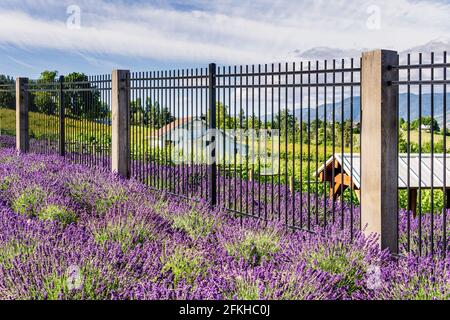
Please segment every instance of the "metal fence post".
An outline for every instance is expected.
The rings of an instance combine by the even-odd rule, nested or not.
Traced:
[[[397,52],[384,50],[377,50],[364,53],[362,57],[361,92],[362,101],[361,134],[361,224],[367,234],[377,233],[380,237],[380,244],[382,249],[388,248],[392,253],[398,253],[398,87],[389,83],[393,81],[398,81],[399,75],[397,70],[390,67],[399,64],[399,57]]]
[[[65,156],[65,115],[64,94],[64,76],[60,76],[59,81],[59,97],[60,103],[59,124],[59,152],[60,156]]]
[[[216,88],[216,64],[212,62],[209,66],[209,88],[208,86],[209,94],[209,129],[210,133],[209,136],[211,140],[210,143],[210,148],[208,173],[209,195],[209,201],[212,206],[217,205],[217,173],[216,152],[215,148],[216,142]]]
[[[130,178],[130,71],[126,70],[114,70],[112,74],[112,146],[111,150],[112,156],[112,171],[125,178]]]
[[[28,112],[29,108],[28,103],[28,91],[27,93],[28,78],[20,78],[20,77],[16,79],[16,149],[21,152],[28,152],[29,148],[29,127]]]

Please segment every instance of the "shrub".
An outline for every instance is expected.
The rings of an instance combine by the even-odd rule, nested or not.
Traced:
[[[0,191],[7,191],[9,189],[11,182],[11,177],[7,176],[5,177],[4,177],[0,184]]]
[[[75,266],[71,266],[62,272],[52,272],[42,279],[43,290],[37,290],[33,295],[38,299],[53,300],[68,299],[87,300],[110,299],[113,292],[119,288],[119,279],[110,280],[109,281],[104,279],[102,270],[88,262],[82,268],[71,270]]]
[[[104,214],[117,203],[124,202],[128,199],[126,192],[122,187],[112,186],[101,187],[94,181],[86,180],[74,180],[66,183],[66,186],[72,199],[87,210],[91,212],[95,211],[98,214]]]
[[[120,243],[122,250],[125,251],[139,244],[155,239],[155,235],[154,235],[150,225],[144,220],[136,220],[130,215],[124,218],[120,217],[107,221],[106,224],[99,227],[94,227],[94,238],[97,243],[104,244],[109,241],[117,242]]]
[[[44,220],[57,221],[64,225],[64,226],[68,225],[77,221],[77,217],[75,213],[63,207],[61,207],[57,205],[49,205],[43,209],[39,211],[38,216],[39,219]]]
[[[225,248],[230,255],[238,259],[243,259],[253,265],[259,265],[263,259],[269,260],[272,255],[279,251],[280,247],[279,245],[280,235],[274,230],[268,228],[264,230],[254,231],[247,231],[242,239],[234,239],[236,240],[225,244]]]
[[[244,277],[242,277],[238,276],[235,280],[235,298],[239,300],[258,300],[260,299],[259,288],[259,280],[253,281]]]
[[[334,242],[319,246],[314,250],[309,250],[304,252],[307,262],[313,269],[330,273],[336,275],[340,275],[342,279],[337,282],[337,287],[346,289],[347,293],[350,295],[359,289],[358,283],[366,272],[367,267],[364,261],[364,255],[361,251],[349,249],[349,247],[343,243],[339,242]]]
[[[215,225],[215,221],[212,217],[203,215],[195,209],[190,211],[186,214],[178,215],[173,217],[173,227],[184,231],[192,238],[197,238],[206,236],[213,230]]]
[[[23,241],[11,240],[0,246],[0,265],[8,269],[15,267],[14,259],[18,258],[21,260],[23,260],[34,252],[35,248],[35,244],[34,241],[29,241],[27,242]]]
[[[45,198],[45,194],[41,187],[36,186],[26,188],[13,202],[12,207],[13,211],[20,214],[25,215],[29,217],[35,217],[37,214],[39,206]]]
[[[176,287],[181,280],[185,280],[187,284],[193,285],[197,277],[205,273],[206,269],[204,264],[204,260],[202,256],[191,249],[183,247],[178,247],[168,256],[164,255],[160,258],[163,265],[161,272],[163,274],[169,272],[173,275],[173,279],[174,287]]]

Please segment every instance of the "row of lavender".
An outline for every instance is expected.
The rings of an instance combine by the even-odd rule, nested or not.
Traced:
[[[105,171],[74,164],[54,155],[18,155],[13,149],[1,148],[0,157],[0,299],[450,299],[450,259],[411,256],[398,260],[381,251],[373,238],[367,239],[356,230],[351,242],[350,233],[332,225],[327,226],[329,237],[319,237],[299,232],[289,232],[281,225],[256,219],[236,219],[219,209],[213,210],[203,203],[182,201],[178,198],[151,192],[143,185],[133,180],[123,180]]]
[[[345,201],[331,201],[325,193],[317,193],[291,192],[286,185],[245,180],[219,171],[217,179],[219,206],[233,213],[247,212],[248,216],[268,221],[279,221],[286,226],[290,226],[294,228],[322,234],[326,233],[327,226],[332,226],[349,232],[351,238],[359,231],[364,229],[360,221],[360,207]],[[208,175],[206,166],[166,166],[159,164],[136,162],[132,164],[131,177],[148,176],[147,180],[142,182],[151,188],[165,191],[169,194],[182,195],[186,198],[202,201],[208,198]],[[446,253],[450,251],[450,231],[447,223],[445,249],[443,231],[444,221],[449,221],[450,211],[447,211],[447,219],[442,214],[433,216],[433,222],[430,214],[414,215],[411,211],[399,209],[399,253],[404,254],[410,252],[421,255],[427,255],[433,253]],[[74,152],[66,154],[68,160],[78,163],[90,163],[101,168],[110,168],[110,163],[105,163],[104,158],[93,156],[89,153],[81,154]],[[39,151],[39,144],[44,142],[37,140],[31,143],[32,150]],[[431,246],[431,237],[433,237],[433,246]],[[90,157],[85,161],[81,160]]]

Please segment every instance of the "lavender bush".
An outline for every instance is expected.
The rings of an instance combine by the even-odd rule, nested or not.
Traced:
[[[219,207],[212,209],[205,203],[184,201],[166,194],[152,192],[137,181],[123,179],[100,169],[92,169],[66,162],[61,157],[31,154],[19,155],[12,148],[1,148],[0,154],[0,299],[449,299],[450,258],[417,257],[412,255],[399,259],[379,250],[375,238],[366,238],[355,229],[351,240],[350,231],[330,222],[325,229],[327,237],[289,231],[280,224],[257,219],[233,217]],[[400,220],[404,231],[406,218]],[[312,227],[324,230],[323,224]],[[433,223],[439,227],[439,216]],[[410,222],[414,232],[417,224]]]

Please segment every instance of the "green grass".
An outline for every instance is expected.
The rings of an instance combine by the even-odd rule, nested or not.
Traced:
[[[430,143],[432,135],[431,132],[427,132],[422,130],[422,135],[421,139],[423,144],[426,143]],[[418,145],[419,141],[419,131],[417,130],[411,130],[410,132],[410,136],[411,142],[417,143]],[[444,136],[442,134],[438,133],[434,133],[434,143],[437,143],[443,140]],[[450,147],[450,136],[447,136],[446,139],[447,146]],[[406,140],[407,137],[407,132],[402,130],[403,136]]]

